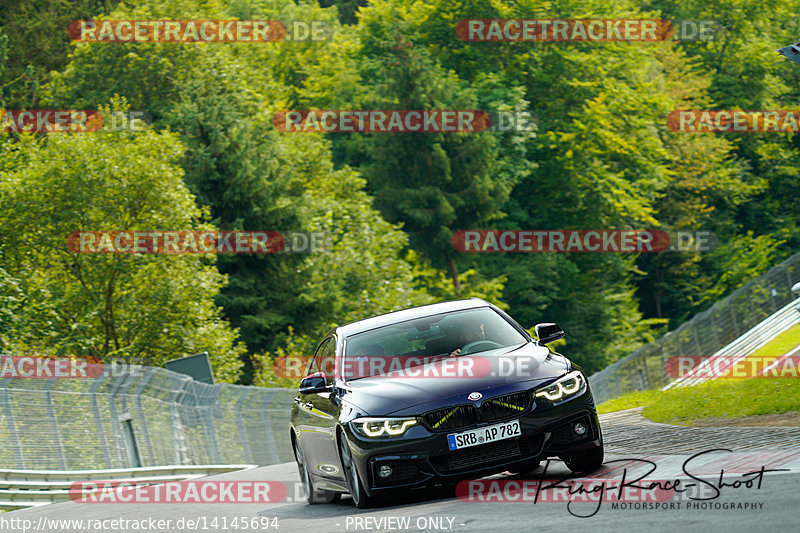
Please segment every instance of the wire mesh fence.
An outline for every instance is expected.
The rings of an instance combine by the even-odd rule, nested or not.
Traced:
[[[187,376],[160,368],[139,367],[140,371],[83,379],[0,377],[0,467],[26,469],[102,469],[141,466],[211,464],[274,464],[293,460],[289,431],[289,414],[295,389],[249,387],[225,384],[212,385],[198,382]],[[667,359],[676,356],[710,356],[794,300],[791,286],[800,281],[800,252],[656,341],[645,346],[589,378],[598,403],[631,391],[660,388],[672,381],[667,371]]]
[[[190,377],[160,368],[139,367],[139,371],[87,379],[39,378],[0,378],[0,467],[7,468],[60,470],[122,468],[138,466],[133,448],[137,448],[141,466],[209,464],[272,464],[293,460],[289,432],[289,412],[296,391],[292,389],[251,387],[223,384],[213,385],[194,381]],[[126,435],[131,429],[135,440]]]
[[[791,289],[794,284],[800,282],[800,252],[735,291],[726,298],[715,303],[711,308],[696,315],[676,329],[589,377],[595,399],[598,403],[630,392],[664,387],[675,379],[667,372],[667,364],[670,358],[680,356],[709,357],[738,338],[765,319],[778,312],[796,298]]]

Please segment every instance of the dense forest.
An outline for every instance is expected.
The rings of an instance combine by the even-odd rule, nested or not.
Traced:
[[[785,0],[514,0],[337,1],[237,0],[0,0],[0,109],[145,110],[150,120],[133,128],[107,128],[91,133],[0,133],[0,352],[12,354],[138,358],[152,365],[207,349],[219,381],[267,385],[281,382],[270,375],[271,359],[282,354],[309,355],[316,339],[333,325],[412,305],[477,296],[501,305],[525,326],[555,320],[568,332],[563,351],[592,373],[682,322],[800,248],[800,135],[796,132],[687,133],[670,130],[666,117],[676,109],[782,110],[800,108],[800,68],[775,51],[800,39],[796,3]],[[323,252],[288,254],[76,254],[66,246],[66,236],[77,230],[263,230],[325,232],[331,244]],[[451,243],[459,230],[490,229],[658,229],[714,232],[718,245],[706,252],[624,253],[461,253]],[[71,22],[84,19],[227,19],[325,22],[327,38],[263,43],[74,43],[66,32]],[[278,131],[272,123],[276,112],[320,109],[471,109],[530,113],[536,127],[465,133],[303,133]],[[714,38],[641,42],[469,42],[456,36],[456,25],[463,19],[577,19],[715,20]]]

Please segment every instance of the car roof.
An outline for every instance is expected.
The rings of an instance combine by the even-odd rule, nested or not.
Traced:
[[[384,326],[422,317],[449,312],[482,307],[495,307],[488,302],[477,298],[444,302],[400,310],[339,326],[336,330],[338,334],[345,337]]]

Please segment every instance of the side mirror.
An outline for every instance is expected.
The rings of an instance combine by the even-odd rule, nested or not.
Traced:
[[[540,345],[544,345],[564,337],[564,332],[556,323],[540,323],[535,326],[535,332],[538,339],[537,343]]]
[[[784,56],[794,62],[800,65],[800,41],[796,44],[787,46],[778,50],[778,53]]]
[[[316,372],[305,377],[301,381],[299,389],[299,393],[304,394],[310,394],[330,391],[330,387],[326,386],[326,380],[324,372]]]

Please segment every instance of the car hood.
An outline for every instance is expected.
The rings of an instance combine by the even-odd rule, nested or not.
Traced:
[[[467,395],[479,391],[484,397],[535,387],[553,380],[571,370],[571,363],[565,358],[533,343],[528,343],[520,347],[500,349],[452,358],[448,358],[426,365],[426,377],[397,376],[391,374],[384,376],[364,378],[348,381],[345,388],[348,392],[346,401],[354,405],[363,415],[378,416],[397,414],[417,414],[443,406],[458,403],[468,403]],[[453,359],[472,359],[473,376],[463,373],[450,374],[454,377],[427,377],[427,375],[442,375],[442,365],[453,365]]]

